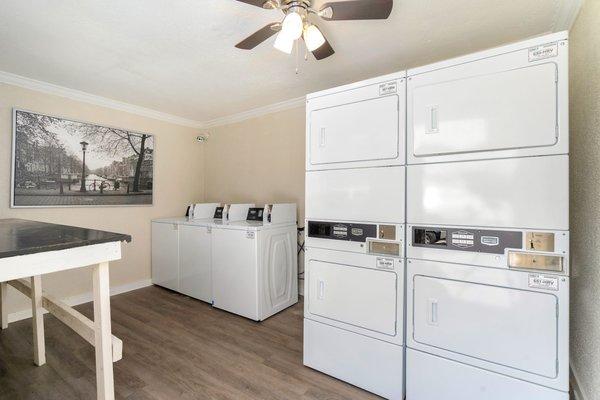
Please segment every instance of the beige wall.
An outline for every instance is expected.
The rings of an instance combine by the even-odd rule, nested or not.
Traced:
[[[206,143],[205,169],[206,173],[205,185],[206,201],[225,202],[253,202],[257,204],[291,202],[297,203],[299,212],[299,225],[303,226],[304,210],[305,108],[299,107],[224,126],[209,129],[210,137]]]
[[[123,245],[123,257],[121,261],[113,263],[111,269],[111,286],[115,287],[151,279],[150,249],[150,222],[152,218],[180,215],[185,211],[186,204],[204,200],[203,166],[204,148],[194,140],[199,131],[131,114],[12,86],[0,84],[0,219],[13,217],[68,224],[132,234],[133,243]],[[154,134],[155,138],[154,185],[154,206],[79,208],[9,209],[10,195],[12,116],[12,107],[22,108],[37,112]],[[63,298],[82,294],[91,291],[91,270],[83,269],[47,275],[43,278],[44,289]],[[27,309],[27,304],[24,298],[11,289],[9,300],[9,312]]]
[[[571,282],[571,365],[586,400],[600,399],[600,198],[600,1],[589,0],[585,3],[570,35],[570,75],[571,201],[570,211],[572,276]]]

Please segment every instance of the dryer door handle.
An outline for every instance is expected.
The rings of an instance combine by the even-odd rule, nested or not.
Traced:
[[[427,323],[432,326],[438,326],[439,322],[438,315],[438,300],[434,298],[429,298],[428,300],[427,315]]]
[[[318,280],[317,296],[318,300],[322,300],[324,299],[324,295],[325,283],[323,280]]]
[[[439,125],[438,106],[436,105],[432,105],[427,107],[428,123],[428,127],[425,133],[430,134],[438,133],[439,131]]]
[[[322,127],[320,128],[319,139],[319,147],[325,147],[326,145],[326,127]]]

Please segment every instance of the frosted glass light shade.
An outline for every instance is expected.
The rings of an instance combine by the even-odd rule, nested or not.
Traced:
[[[291,54],[293,47],[294,43],[294,39],[288,36],[282,31],[278,33],[278,34],[275,41],[274,46],[277,50],[281,51],[287,54]]]
[[[304,31],[303,37],[306,44],[308,50],[312,52],[320,47],[325,43],[325,39],[323,35],[316,25],[309,25]]]
[[[303,22],[302,18],[299,13],[294,12],[290,12],[285,18],[282,24],[282,32],[287,36],[295,40],[299,39],[302,35],[303,31]]]

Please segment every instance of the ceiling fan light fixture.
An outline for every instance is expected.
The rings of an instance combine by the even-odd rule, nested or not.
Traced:
[[[299,13],[292,11],[287,14],[282,24],[282,32],[287,36],[293,40],[297,40],[302,36],[303,30],[303,18]]]
[[[320,47],[325,43],[325,39],[322,33],[317,26],[310,24],[312,25],[308,25],[304,31],[303,36],[307,48],[310,52],[314,51]]]
[[[291,54],[295,40],[287,35],[284,31],[282,31],[277,34],[274,46],[276,49],[287,54]]]

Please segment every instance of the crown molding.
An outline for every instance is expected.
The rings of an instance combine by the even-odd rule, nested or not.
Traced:
[[[209,128],[231,124],[277,112],[300,107],[305,106],[306,96],[300,97],[284,101],[246,111],[231,115],[222,117],[207,121],[202,124],[202,128],[206,129]]]
[[[558,10],[555,17],[554,27],[554,32],[562,31],[571,29],[583,5],[584,0],[570,0],[561,2]]]
[[[3,71],[0,71],[0,83],[7,84],[58,96],[95,105],[126,112],[182,126],[197,128],[204,127],[201,122],[176,116],[171,114],[166,113],[99,96],[49,83],[21,76]]]
[[[11,85],[83,102],[158,120],[182,126],[203,129],[235,123],[280,111],[304,106],[305,102],[305,97],[300,97],[257,108],[239,113],[210,120],[204,122],[192,120],[147,108],[123,102],[77,90],[29,78],[0,70],[0,83]]]

